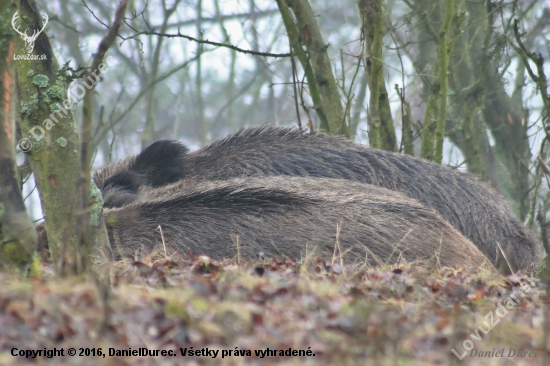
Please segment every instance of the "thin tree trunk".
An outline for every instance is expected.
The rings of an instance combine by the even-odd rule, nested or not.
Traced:
[[[14,111],[15,69],[13,64],[15,44],[13,29],[8,26],[0,27],[0,39],[4,40],[0,49],[0,102],[1,106],[0,113],[0,239],[0,266],[13,266],[23,270],[30,262],[36,248],[37,236],[33,225],[27,214],[23,201],[17,176],[15,157],[15,146]],[[9,0],[0,0],[0,8],[14,12],[16,9]]]
[[[96,82],[84,96],[83,107],[82,135],[79,189],[81,206],[79,211],[79,249],[77,253],[77,272],[81,273],[88,269],[90,256],[95,248],[102,248],[104,254],[109,253],[109,241],[102,215],[103,202],[101,194],[91,179],[92,133],[92,122],[94,105],[93,101]],[[94,78],[97,80],[103,71],[104,66],[103,61],[106,53],[115,41],[122,23],[128,2],[128,0],[121,0],[115,14],[115,19],[108,33],[100,42],[89,69],[84,72],[84,78],[90,81]]]
[[[366,74],[368,78],[370,91],[369,100],[369,114],[368,118],[369,130],[369,146],[391,151],[397,151],[397,144],[387,89],[386,88],[384,79],[383,58],[382,47],[383,49],[384,23],[383,10],[384,0],[375,0],[373,1],[361,0],[358,4],[362,22],[362,31],[365,43],[363,47],[365,51],[364,60],[366,68]]]
[[[198,58],[196,64],[197,68],[195,79],[196,106],[195,110],[197,114],[197,119],[196,123],[198,127],[199,139],[204,146],[208,141],[207,135],[208,129],[208,125],[207,127],[204,112],[204,106],[202,94],[202,62],[201,58],[202,50],[202,44],[198,43],[197,46],[197,52]],[[197,36],[199,39],[203,39],[202,18],[202,0],[198,0],[197,5],[197,24],[196,22]]]
[[[443,144],[445,133],[447,111],[448,69],[448,63],[449,55],[451,52],[452,44],[449,38],[449,34],[451,23],[455,9],[455,0],[447,0],[446,5],[446,12],[444,22],[440,30],[439,38],[440,46],[439,58],[440,64],[439,82],[440,82],[438,117],[437,124],[437,128],[435,134],[436,139],[435,144],[435,162],[441,164],[442,160]]]
[[[301,64],[305,71],[309,89],[315,108],[321,122],[321,129],[328,133],[349,136],[349,127],[346,122],[338,88],[332,72],[329,58],[327,54],[327,46],[323,41],[315,16],[307,0],[276,0],[291,44]],[[288,10],[292,9],[296,24]]]
[[[156,125],[154,116],[155,112],[155,107],[157,104],[155,94],[156,83],[154,83],[158,76],[160,60],[163,45],[164,37],[158,37],[152,62],[151,71],[148,80],[148,84],[153,83],[147,94],[146,116],[144,133],[142,135],[141,144],[143,149],[146,147],[156,139],[155,132]],[[163,33],[166,31],[168,24],[169,17],[174,13],[180,0],[176,0],[171,8],[164,8],[164,17],[162,25],[159,31]]]
[[[454,0],[447,0],[444,20],[439,32],[439,47],[434,69],[434,74],[439,76],[430,87],[422,134],[421,157],[441,164],[443,143],[445,132],[445,127],[447,107],[448,62],[451,45],[447,36],[449,33],[455,6]]]

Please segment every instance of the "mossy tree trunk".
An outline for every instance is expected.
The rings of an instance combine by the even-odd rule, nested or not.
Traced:
[[[362,22],[362,32],[365,43],[363,47],[366,54],[364,58],[364,63],[366,67],[366,71],[369,81],[369,113],[368,117],[369,133],[369,146],[391,151],[397,151],[396,134],[390,107],[388,94],[384,80],[383,57],[382,49],[383,45],[383,38],[385,31],[383,11],[384,0],[359,0],[358,4]]]
[[[10,14],[15,8],[10,0],[0,0],[0,9],[4,9],[0,15],[0,95],[0,200],[0,268],[4,266],[12,266],[23,270],[30,262],[36,247],[37,236],[34,228],[28,216],[24,205],[16,172],[15,147],[14,109],[15,71],[13,63],[15,44],[13,28],[9,25]]]
[[[523,220],[529,210],[529,167],[530,155],[527,132],[527,116],[523,107],[521,92],[523,87],[524,70],[518,68],[516,87],[511,96],[506,93],[501,72],[507,65],[502,55],[506,50],[505,41],[493,23],[498,13],[491,2],[477,1],[460,1],[450,25],[450,30],[446,32],[449,61],[447,79],[448,90],[445,98],[449,98],[446,122],[445,133],[460,150],[465,159],[468,170],[483,180],[487,180],[511,202],[514,212]],[[442,121],[442,111],[438,106],[444,98],[440,82],[443,72],[439,67],[440,61],[435,52],[436,47],[441,50],[441,34],[434,25],[440,25],[439,31],[446,29],[448,2],[430,2],[416,0],[409,3],[418,29],[416,52],[418,56],[414,65],[423,83],[424,97],[427,107],[423,129],[422,156],[435,159],[436,143],[436,130]],[[532,29],[543,29],[546,19],[542,17]],[[433,59],[437,59],[433,69],[429,64]],[[431,75],[437,77],[437,81],[432,81]],[[488,131],[494,141],[491,145]],[[441,142],[441,133],[437,138]]]
[[[461,44],[451,62],[454,76],[452,87],[456,92],[456,99],[461,108],[458,112],[462,117],[463,130],[450,136],[453,140],[463,138],[458,144],[467,160],[469,170],[484,179],[488,179],[494,187],[500,191],[511,201],[514,212],[523,220],[529,211],[529,167],[531,156],[529,148],[527,132],[528,123],[521,95],[524,79],[524,69],[518,69],[517,85],[511,96],[506,93],[501,74],[501,57],[496,57],[505,51],[505,43],[500,35],[494,33],[493,16],[490,9],[483,2],[466,2],[465,9],[470,15],[470,23],[463,26],[464,32],[459,40]],[[486,131],[489,130],[494,140],[493,147],[489,142]]]
[[[454,35],[457,39],[454,50],[449,60],[449,87],[452,92],[450,99],[448,126],[447,130],[449,139],[458,146],[464,157],[468,167],[468,171],[485,181],[489,181],[495,189],[501,189],[501,182],[495,157],[488,138],[487,129],[484,123],[482,114],[484,89],[481,80],[486,74],[491,66],[491,64],[480,59],[484,45],[488,44],[490,37],[488,30],[480,21],[467,27],[454,26]],[[466,7],[461,7],[458,13],[460,17],[464,17]],[[479,9],[469,9],[478,13]],[[460,32],[465,28],[465,33]]]
[[[443,23],[439,31],[439,47],[434,67],[434,74],[437,75],[437,79],[433,81],[430,87],[422,132],[421,157],[441,164],[443,143],[445,132],[447,107],[448,63],[449,55],[451,51],[451,43],[448,37],[453,16],[455,9],[455,0],[446,0],[445,5],[446,9]]]
[[[68,95],[68,87],[72,79],[70,74],[66,68],[60,68],[45,30],[37,37],[32,53],[27,53],[25,41],[20,37],[16,37],[15,55],[36,57],[36,60],[16,59],[15,65],[17,78],[18,96],[20,104],[20,124],[23,137],[21,145],[27,152],[38,190],[46,222],[47,234],[51,258],[58,273],[80,272],[85,270],[90,253],[79,246],[77,220],[81,203],[77,193],[77,184],[80,173],[80,141],[71,110],[73,103],[81,99],[87,91],[85,87],[81,85],[73,89],[74,93]],[[102,208],[101,194],[92,182],[92,187],[90,200],[93,204],[90,209],[94,230],[90,231],[92,240],[103,249],[108,248],[108,239],[105,234],[97,235],[105,232],[101,214]],[[22,29],[38,30],[43,28],[42,17],[33,0],[19,0],[17,25]]]
[[[321,129],[328,133],[349,136],[350,130],[345,118],[340,96],[327,52],[328,45],[324,43],[314,14],[307,0],[276,0],[278,5],[291,45],[305,72],[312,101],[321,123]]]

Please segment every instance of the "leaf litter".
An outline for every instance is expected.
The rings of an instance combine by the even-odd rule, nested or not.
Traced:
[[[97,271],[108,276],[90,275],[83,278],[57,278],[47,263],[41,265],[41,277],[22,278],[8,272],[0,274],[0,365],[41,364],[70,365],[178,365],[220,364],[225,365],[304,364],[369,365],[545,365],[549,355],[544,340],[550,341],[550,318],[546,288],[526,272],[504,277],[482,269],[473,274],[461,269],[441,268],[431,270],[414,263],[374,268],[309,259],[304,262],[272,259],[254,262],[230,260],[216,261],[204,256],[196,257],[153,253],[139,261],[119,261]],[[176,356],[108,356],[109,348],[117,350],[136,350],[142,347],[152,350],[172,350]],[[65,349],[64,356],[27,358],[11,356],[12,348],[20,350]],[[106,356],[67,356],[67,349],[101,349]],[[182,355],[183,350],[218,350],[217,357]],[[310,351],[310,356],[292,356],[283,352],[289,350]],[[269,350],[277,352],[260,357],[254,353]],[[510,295],[516,293],[517,302],[509,303]]]

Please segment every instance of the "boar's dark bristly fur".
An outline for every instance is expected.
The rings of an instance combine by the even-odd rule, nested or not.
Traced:
[[[504,199],[490,188],[470,175],[415,157],[365,147],[339,137],[329,136],[320,133],[306,134],[294,129],[284,128],[262,127],[245,129],[192,153],[186,153],[187,149],[181,144],[181,151],[174,147],[175,142],[159,141],[160,146],[147,153],[147,160],[141,157],[146,151],[109,166],[95,176],[96,182],[107,198],[106,208],[121,206],[136,199],[136,191],[143,186],[162,186],[180,179],[217,180],[247,176],[272,176],[276,175],[337,178],[370,184],[402,192],[436,211],[483,252],[495,266],[505,265],[499,246],[505,253],[514,271],[536,265],[541,260],[541,249],[528,229],[513,215]],[[137,184],[133,180],[129,185],[125,176],[129,172],[140,177]],[[167,150],[177,150],[176,158],[164,153],[163,145],[167,145]],[[155,181],[146,179],[152,174],[144,174],[139,171],[155,171]],[[140,169],[135,169],[136,161],[145,160]],[[118,194],[119,188],[124,194]]]
[[[378,187],[336,179],[318,179],[294,177],[262,177],[258,178],[239,178],[222,181],[181,181],[162,188],[142,190],[135,202],[118,208],[106,209],[104,213],[112,242],[123,257],[131,257],[140,250],[147,252],[162,247],[161,233],[156,228],[160,226],[167,249],[198,255],[204,254],[216,259],[237,257],[238,249],[242,259],[257,259],[260,253],[272,257],[302,259],[308,255],[332,260],[337,240],[336,260],[341,257],[347,262],[364,263],[365,259],[371,265],[394,263],[400,258],[409,261],[432,261],[431,265],[476,268],[488,260],[475,246],[432,210],[403,195]]]

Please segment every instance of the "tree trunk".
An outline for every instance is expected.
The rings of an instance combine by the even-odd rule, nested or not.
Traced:
[[[307,0],[276,0],[292,46],[306,74],[308,85],[315,109],[321,121],[321,129],[328,133],[349,136],[349,127],[346,122],[340,96],[327,53],[328,46],[324,43],[314,14]],[[292,9],[296,24],[288,10]]]
[[[369,126],[369,146],[391,151],[397,151],[397,144],[387,89],[385,84],[383,64],[382,43],[384,33],[383,0],[372,0],[374,1],[360,0],[358,4],[362,22],[362,30],[365,40],[364,49],[366,54],[364,58],[364,63],[366,67],[366,73],[369,80],[370,93],[368,122]]]
[[[27,155],[30,161],[44,212],[51,258],[58,273],[69,273],[83,269],[78,259],[84,254],[88,260],[86,253],[81,252],[77,233],[78,209],[81,205],[77,192],[77,184],[80,174],[81,159],[80,154],[80,142],[71,109],[76,101],[81,99],[91,87],[93,80],[83,80],[71,89],[72,93],[68,95],[67,91],[71,79],[66,68],[60,68],[44,30],[36,39],[33,52],[29,53],[25,43],[21,37],[16,37],[15,55],[39,57],[39,61],[16,60],[17,85],[20,105],[21,128],[23,136],[22,145],[28,147]],[[93,228],[91,240],[101,249],[101,255],[109,256],[108,245],[101,214],[102,206],[101,194],[92,182],[90,202],[95,203],[90,213]],[[43,25],[42,18],[33,0],[21,0],[17,22],[21,29],[41,30]]]
[[[33,225],[27,214],[22,197],[16,171],[14,133],[14,104],[15,69],[13,64],[15,44],[13,29],[6,25],[0,28],[0,37],[3,41],[0,45],[0,100],[2,108],[0,110],[0,236],[0,268],[4,266],[12,266],[24,270],[31,260],[36,247],[37,236]],[[10,0],[0,0],[0,9],[16,11]]]

